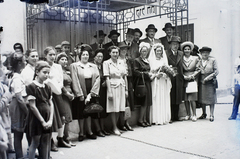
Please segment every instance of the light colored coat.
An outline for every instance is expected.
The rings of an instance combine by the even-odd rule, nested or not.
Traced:
[[[84,96],[85,97],[87,96],[87,92],[86,87],[84,75],[84,68],[81,63],[82,62],[77,62],[70,65],[71,76],[72,78],[72,83],[73,91],[76,97]],[[98,69],[96,65],[92,63],[87,63],[91,66],[90,67],[92,74],[92,88],[90,92],[96,95],[100,94],[99,93],[100,85],[100,78]]]

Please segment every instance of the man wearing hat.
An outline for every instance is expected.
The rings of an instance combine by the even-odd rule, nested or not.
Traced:
[[[60,43],[59,45],[56,45],[55,48],[57,54],[61,53],[62,52]]]
[[[106,35],[103,31],[104,30],[100,30],[97,32],[96,30],[96,35],[95,33],[94,38],[98,39],[97,40],[95,43],[90,45],[92,48],[94,52],[96,50],[104,47],[103,46],[104,39]]]
[[[126,39],[122,42],[120,42],[118,46],[121,46],[119,45],[123,46],[123,44],[130,46],[128,48],[127,55],[125,56],[129,57],[127,58],[132,60],[138,57],[139,56],[138,47],[137,43],[133,43],[134,35],[134,29],[130,28],[128,28],[126,35]]]
[[[158,39],[155,39],[155,35],[158,30],[159,29],[155,28],[154,24],[149,24],[147,28],[145,29],[146,33],[146,36],[148,36],[144,39],[140,40],[140,43],[143,42],[149,43],[152,47],[153,44],[160,43],[162,42]]]
[[[167,50],[169,49],[169,40],[170,42],[173,35],[174,30],[175,26],[174,28],[171,23],[166,23],[164,28],[161,29],[166,33],[166,36],[159,38],[161,42],[164,46],[164,49]]]
[[[76,56],[71,52],[70,51],[70,43],[67,41],[63,41],[61,44],[61,48],[62,52],[65,52],[67,54],[68,58],[68,65],[69,65],[77,61],[79,61],[79,58]]]
[[[179,105],[182,103],[183,99],[183,86],[184,82],[183,71],[183,64],[182,60],[183,56],[183,52],[178,50],[179,48],[180,40],[181,42],[180,37],[176,36],[173,36],[169,42],[169,48],[166,52],[167,57],[169,66],[172,66],[173,69],[176,75],[176,76],[169,77],[171,78],[171,80],[172,86],[170,94],[171,102],[171,118],[172,122],[174,121],[178,121],[178,117]]]
[[[142,33],[140,29],[139,28],[135,28],[134,31],[134,38],[133,42],[138,44],[139,46],[140,42],[140,38],[142,37]]]
[[[103,47],[105,50],[104,54],[104,58],[103,61],[107,60],[111,57],[110,56],[108,52],[108,48],[111,46],[118,46],[118,38],[120,35],[121,34],[116,31],[118,30],[111,30],[108,36],[109,40],[110,38],[111,40],[110,42],[105,44]]]

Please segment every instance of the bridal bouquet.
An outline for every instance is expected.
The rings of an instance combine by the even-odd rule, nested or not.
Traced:
[[[162,72],[166,74],[170,77],[173,76],[171,77],[175,77],[177,73],[175,69],[170,66],[164,65],[163,66],[159,68],[159,72]]]

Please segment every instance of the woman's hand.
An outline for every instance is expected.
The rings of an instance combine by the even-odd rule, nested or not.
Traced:
[[[113,94],[112,93],[108,93],[108,98],[111,102],[113,99]]]
[[[45,121],[43,121],[41,122],[44,129],[47,129],[48,125]]]
[[[108,86],[106,84],[106,82],[105,80],[102,84],[103,88],[104,87]]]
[[[90,102],[91,98],[91,94],[90,92],[87,96],[87,98],[85,100],[85,105]]]
[[[50,120],[45,124],[47,124],[45,128],[48,129],[52,127],[52,120]]]
[[[80,96],[80,101],[84,101],[84,96]]]
[[[72,93],[68,92],[67,92],[66,96],[68,97],[71,102],[74,98],[74,95]]]
[[[128,90],[125,90],[125,95],[127,99],[128,97]]]

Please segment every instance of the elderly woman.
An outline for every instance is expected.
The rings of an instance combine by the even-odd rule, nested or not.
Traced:
[[[106,135],[110,135],[110,133],[106,131],[105,132],[104,123],[104,119],[109,115],[106,112],[106,107],[107,93],[107,89],[105,77],[103,75],[103,65],[102,63],[103,59],[103,55],[104,49],[97,49],[95,52],[94,60],[93,63],[97,65],[99,71],[100,77],[100,87],[99,94],[100,96],[99,101],[100,105],[105,109],[99,114],[99,118],[94,120],[95,125],[97,134],[97,136],[102,137],[104,137]]]
[[[86,130],[87,132],[86,137],[90,139],[96,139],[97,137],[93,133],[91,127],[91,117],[96,119],[97,118],[97,114],[91,114],[93,115],[85,114],[83,113],[84,107],[85,109],[87,103],[91,101],[92,102],[91,98],[92,99],[94,100],[93,96],[98,96],[99,92],[100,84],[100,78],[98,69],[96,65],[89,62],[88,62],[90,54],[92,50],[92,49],[89,45],[85,44],[81,45],[81,51],[79,57],[80,61],[77,62],[70,65],[70,68],[72,80],[72,87],[76,98],[74,99],[72,109],[73,115],[73,119],[78,119],[78,120],[80,131],[78,139],[79,141],[83,141],[84,139],[84,122],[86,119]]]
[[[127,76],[126,78],[127,73],[126,68],[123,61],[118,59],[119,55],[119,48],[115,46],[110,46],[108,50],[110,56],[110,60],[104,61],[103,66],[103,70],[105,78],[106,76],[107,92],[107,113],[110,113],[111,118],[113,126],[113,133],[116,135],[121,135],[121,134],[117,127],[117,123],[119,116],[119,112],[124,112],[125,110],[126,97],[128,96],[127,83]]]
[[[201,70],[199,80],[198,100],[202,107],[203,114],[198,118],[201,119],[205,119],[207,115],[206,112],[206,105],[210,105],[210,121],[213,122],[214,120],[214,106],[216,102],[216,89],[217,85],[216,76],[217,76],[219,72],[217,67],[217,63],[214,57],[209,57],[209,55],[212,49],[208,47],[203,47],[198,51],[200,51],[202,58],[199,62],[197,66]]]
[[[184,84],[185,88],[188,87],[185,90],[185,104],[187,115],[185,118],[185,120],[193,119],[192,120],[192,121],[196,121],[197,120],[196,115],[196,102],[198,98],[197,97],[197,88],[196,75],[200,72],[198,71],[196,66],[198,62],[199,61],[197,56],[192,56],[191,53],[192,52],[194,48],[194,44],[192,42],[188,41],[187,41],[181,44],[181,50],[182,50],[184,54],[183,59],[183,68]],[[191,103],[192,113],[193,111],[193,116],[191,116],[190,105]],[[196,85],[191,85],[191,83],[195,84]],[[193,88],[188,88],[191,87]]]
[[[151,87],[150,70],[150,66],[147,57],[149,51],[150,45],[149,43],[141,42],[139,46],[140,57],[136,58],[134,61],[134,68],[133,72],[135,77],[136,77],[135,81],[139,81],[138,85],[139,84],[143,85],[143,81],[144,81],[146,88],[147,91],[145,97],[141,97],[141,98],[136,97],[137,104],[139,104],[141,105],[140,110],[140,115],[138,121],[138,125],[143,127],[150,126],[150,107],[152,104],[152,91]],[[135,94],[136,96],[136,91]],[[148,117],[148,122],[147,120]]]
[[[151,108],[152,116],[152,122],[156,124],[161,125],[169,123],[171,118],[170,98],[171,84],[171,80],[169,77],[168,72],[166,72],[166,68],[169,68],[168,63],[168,61],[164,50],[164,46],[160,43],[158,43],[153,45],[148,58],[150,65],[151,72],[150,70],[151,75],[150,77],[152,81],[151,83],[152,89],[152,110]]]
[[[72,109],[71,111],[72,103],[73,98],[74,100],[74,95],[72,91],[71,84],[72,86],[72,81],[71,77],[70,72],[68,69],[68,57],[66,53],[62,52],[63,53],[58,54],[56,60],[56,62],[62,66],[63,76],[63,82],[64,86],[62,90],[63,94],[62,92],[63,105],[65,106],[66,115],[65,116],[65,124],[63,140],[67,143],[71,145],[71,146],[75,146],[69,139],[69,124],[72,120]]]
[[[66,113],[65,106],[63,103],[62,95],[63,81],[63,73],[61,65],[54,63],[54,62],[56,58],[56,53],[55,49],[51,46],[48,46],[44,51],[45,56],[46,60],[50,66],[49,80],[48,78],[45,82],[45,83],[51,87],[53,94],[52,92],[53,97],[54,109],[53,126],[52,127],[53,131],[57,131],[58,133],[58,137],[57,135],[58,141],[58,146],[61,147],[66,147],[70,148],[71,146],[63,140],[63,136],[65,123],[65,119]],[[51,151],[58,151],[58,150],[54,143],[53,138],[51,141]]]
[[[127,100],[126,107],[130,107],[132,111],[133,109],[134,111],[134,102],[133,85],[133,81],[132,64],[133,60],[127,57],[127,53],[128,53],[129,46],[124,43],[120,43],[118,47],[120,48],[120,52],[119,59],[123,61],[127,71],[128,92],[128,96]],[[127,130],[132,131],[133,131],[132,127],[129,124],[127,118],[124,122],[120,123],[120,130],[127,131]],[[124,119],[124,116],[122,116],[122,119]],[[121,114],[124,115],[126,114]]]

